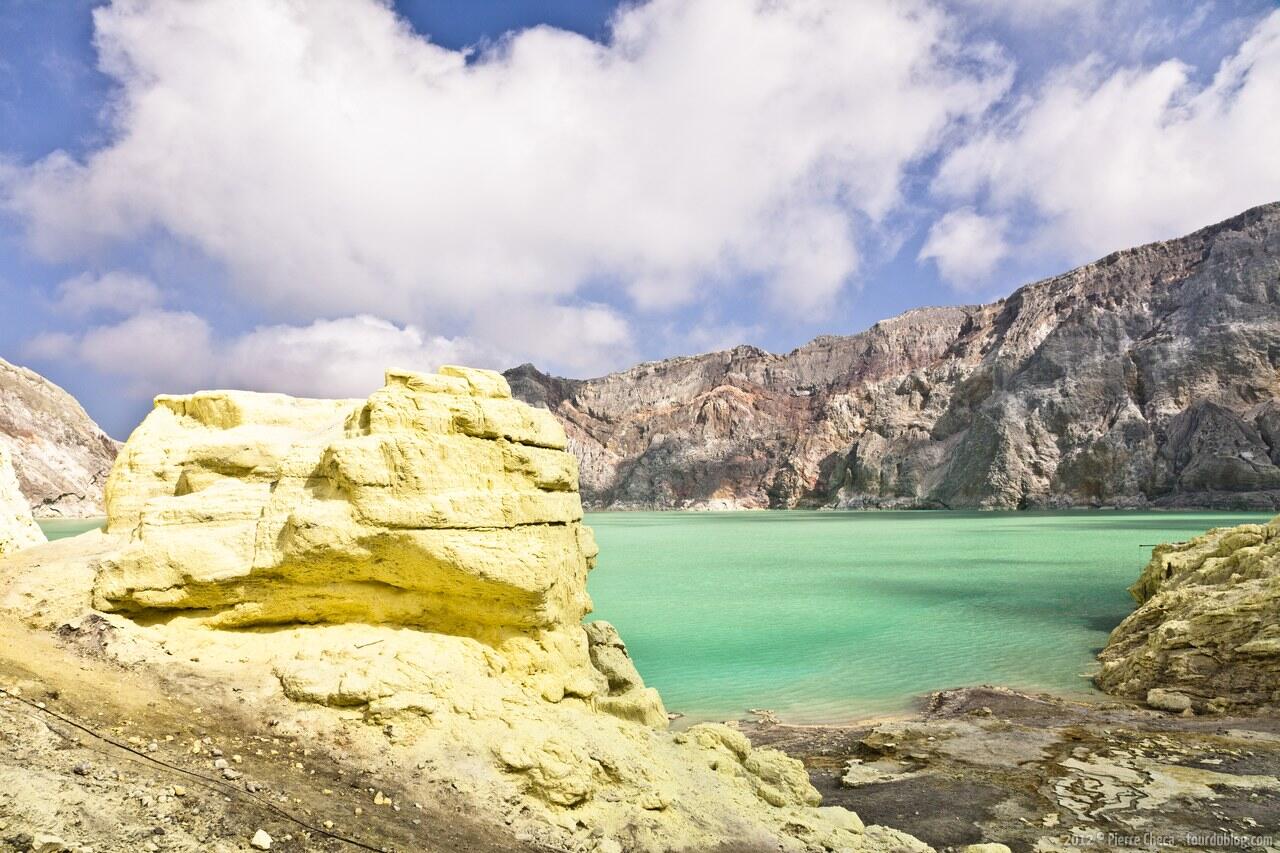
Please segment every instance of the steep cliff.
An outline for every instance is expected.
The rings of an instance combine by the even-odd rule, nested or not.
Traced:
[[[26,495],[35,516],[41,518],[98,516],[103,514],[103,486],[117,452],[117,444],[99,428],[74,398],[61,388],[33,372],[0,359],[0,444],[10,450],[22,492]]]
[[[1280,204],[1268,204],[1177,240],[1122,251],[1057,277],[1032,284],[991,305],[913,310],[850,337],[823,337],[783,356],[748,347],[645,364],[598,379],[575,381],[548,377],[527,364],[506,373],[517,397],[552,410],[564,425],[580,463],[584,500],[596,507],[1013,507],[1161,505],[1280,508],[1280,378]]]
[[[613,853],[623,850],[928,851],[927,845],[840,808],[823,808],[802,763],[772,749],[756,749],[732,726],[704,724],[671,734],[658,693],[645,686],[616,630],[606,623],[581,624],[591,605],[585,583],[597,549],[581,518],[576,463],[553,416],[515,401],[500,374],[446,366],[439,375],[389,371],[386,386],[365,400],[300,400],[273,394],[214,392],[163,398],[122,449],[107,486],[108,529],[21,552],[0,563],[0,624],[39,666],[56,673],[87,671],[86,659],[111,662],[98,719],[129,694],[117,685],[122,673],[150,680],[139,706],[156,709],[197,693],[194,726],[146,749],[196,766],[203,785],[260,773],[271,760],[236,721],[248,709],[269,719],[271,755],[282,736],[306,743],[293,767],[335,767],[348,787],[360,798],[329,814],[328,828],[389,802],[380,786],[398,790],[393,808],[462,800],[458,814],[527,848]],[[240,754],[205,759],[211,723],[227,729]],[[31,795],[22,799],[15,830],[54,820]],[[395,849],[434,848],[439,825],[424,825]],[[63,820],[55,829],[83,835],[82,827]],[[106,719],[137,720],[133,710]]]
[[[1226,710],[1237,707],[1275,706],[1280,703],[1280,521],[1280,517],[1268,523],[1215,529],[1187,542],[1156,546],[1152,558],[1131,590],[1139,607],[1114,631],[1100,656],[1099,686],[1113,693],[1147,700],[1153,705],[1167,709]]]

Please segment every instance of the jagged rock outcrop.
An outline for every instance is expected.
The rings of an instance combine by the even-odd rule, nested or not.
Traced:
[[[99,516],[103,514],[103,487],[117,452],[117,443],[104,433],[70,394],[32,371],[0,359],[0,444],[10,450],[21,489],[37,518]]]
[[[163,398],[124,447],[108,482],[108,529],[40,548],[38,560],[20,554],[0,567],[0,623],[54,630],[67,653],[102,657],[161,681],[150,701],[214,684],[235,702],[271,715],[272,727],[339,750],[341,772],[393,778],[408,801],[431,802],[442,787],[469,800],[469,812],[537,847],[597,851],[685,849],[927,851],[929,847],[892,829],[866,825],[844,808],[823,808],[802,764],[773,749],[756,749],[729,725],[701,725],[673,735],[657,692],[645,686],[616,630],[606,623],[580,623],[590,607],[585,581],[597,549],[581,518],[576,466],[554,417],[512,399],[506,381],[497,373],[448,367],[438,375],[389,372],[386,386],[364,401],[297,400],[277,395],[219,391]]]
[[[1215,529],[1188,542],[1158,545],[1139,579],[1130,589],[1139,607],[1115,629],[1099,658],[1103,665],[1096,682],[1108,692],[1145,700],[1152,706],[1167,710],[1221,711],[1241,707],[1280,706],[1280,520]]]
[[[1280,379],[1280,204],[1270,204],[1176,240],[1135,248],[1021,289],[992,305],[915,309],[852,337],[822,337],[784,356],[750,347],[650,363],[597,379],[576,381],[547,377],[528,364],[506,372],[517,397],[550,409],[563,423],[580,464],[584,498],[589,506],[620,508],[671,507],[922,507],[1191,506],[1280,508]]]
[[[20,491],[7,448],[0,445],[0,558],[27,547],[45,542],[46,538],[34,521],[25,497]]]

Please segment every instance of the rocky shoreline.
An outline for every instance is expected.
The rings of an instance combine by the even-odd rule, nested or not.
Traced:
[[[921,712],[901,719],[846,726],[796,726],[765,718],[737,723],[755,745],[779,749],[803,761],[825,804],[845,806],[871,822],[894,826],[941,850],[955,850],[996,837],[1016,853],[1150,849],[1157,840],[1166,851],[1276,851],[1280,843],[1280,714],[1186,716],[1111,699],[1089,702],[986,686],[954,689],[931,694]]]

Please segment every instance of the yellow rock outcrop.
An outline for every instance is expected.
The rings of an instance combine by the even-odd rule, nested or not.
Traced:
[[[45,542],[46,538],[33,519],[28,499],[21,493],[8,449],[0,445],[0,557],[27,547]]]
[[[1139,607],[1115,629],[1100,656],[1102,667],[1096,681],[1107,691],[1146,700],[1150,705],[1168,710],[1222,711],[1233,708],[1280,705],[1280,521],[1279,517],[1266,524],[1248,524],[1212,530],[1187,542],[1159,545],[1131,591]]]
[[[445,366],[439,374],[389,372],[386,386],[364,401],[301,400],[280,395],[222,391],[161,398],[120,454],[106,487],[108,530],[131,532],[131,546],[104,562],[95,585],[95,604],[103,610],[136,613],[186,612],[215,627],[351,622],[397,624],[477,639],[500,650],[520,673],[538,678],[547,694],[589,696],[603,691],[603,681],[590,665],[581,619],[590,609],[585,578],[597,552],[590,530],[582,525],[576,468],[562,429],[550,414],[513,400],[499,373]]]
[[[755,748],[732,726],[702,725],[673,735],[657,692],[645,686],[617,631],[605,622],[581,623],[592,606],[585,587],[597,548],[582,520],[576,464],[551,414],[512,400],[505,380],[497,373],[446,366],[438,375],[389,371],[386,386],[363,401],[298,400],[278,395],[221,391],[163,398],[123,448],[107,486],[108,529],[64,545],[0,578],[0,606],[32,624],[51,625],[72,639],[95,627],[90,649],[160,678],[224,686],[247,707],[271,708],[274,726],[318,744],[341,744],[345,767],[390,776],[428,800],[436,784],[473,799],[477,814],[551,849],[591,851],[720,849],[922,851],[929,848],[895,830],[867,826],[845,809],[823,808],[802,764],[775,750]]]

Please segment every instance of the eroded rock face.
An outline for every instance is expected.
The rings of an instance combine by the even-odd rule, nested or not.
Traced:
[[[1139,606],[1114,632],[1100,657],[1103,666],[1096,680],[1105,691],[1140,699],[1164,710],[1222,711],[1239,706],[1251,707],[1280,704],[1280,518],[1268,523],[1216,529],[1187,542],[1156,546],[1151,560],[1131,590]]]
[[[614,508],[898,507],[1207,506],[1280,509],[1280,380],[1280,205],[1271,203],[1177,240],[1122,251],[1057,277],[1032,284],[991,305],[915,309],[850,337],[825,336],[782,356],[750,347],[644,364],[605,377],[580,381],[551,378],[527,365],[506,372],[518,397],[557,414],[581,463],[583,492],[588,505]]]
[[[34,521],[25,497],[20,491],[7,448],[0,445],[0,557],[30,546],[45,542],[46,538]]]
[[[117,452],[117,443],[103,432],[71,395],[34,372],[0,359],[0,445],[10,451],[20,487],[34,515],[42,518],[99,516],[103,514],[103,487]]]

